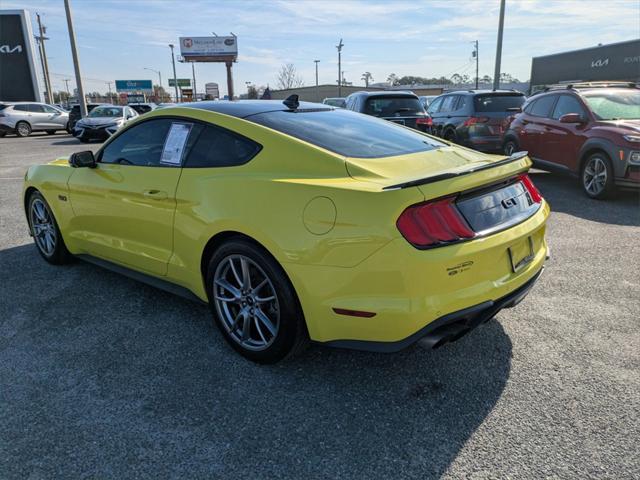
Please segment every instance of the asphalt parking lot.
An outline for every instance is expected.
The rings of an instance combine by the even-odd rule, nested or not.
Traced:
[[[640,204],[638,194],[626,191],[608,203],[585,198],[573,179],[540,171],[531,176],[553,208],[547,231],[553,259],[527,300],[455,343],[433,351],[416,346],[398,354],[385,355],[312,347],[302,357],[273,366],[257,366],[234,354],[213,325],[207,308],[82,262],[63,267],[51,267],[40,258],[28,235],[21,199],[22,178],[28,166],[88,148],[68,135],[0,138],[0,478],[433,478],[640,478]]]

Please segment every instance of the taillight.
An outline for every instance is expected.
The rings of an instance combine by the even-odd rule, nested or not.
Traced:
[[[489,121],[489,117],[471,117],[464,121],[463,125],[466,126],[471,126],[480,123],[485,123]]]
[[[416,124],[419,125],[423,125],[432,126],[433,124],[432,118],[430,117],[422,117],[416,119]]]
[[[523,174],[519,176],[519,179],[525,187],[530,195],[531,199],[534,203],[541,203],[543,198],[538,190],[535,186],[530,178],[527,174]]]
[[[417,204],[406,208],[396,222],[397,227],[406,240],[418,248],[424,248],[456,242],[474,237],[475,234],[454,204],[455,197],[448,197],[439,200]]]

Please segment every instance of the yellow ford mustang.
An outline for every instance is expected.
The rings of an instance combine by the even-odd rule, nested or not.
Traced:
[[[434,347],[453,341],[523,299],[541,272],[547,253],[544,235],[549,208],[526,174],[532,164],[524,152],[507,158],[478,153],[384,120],[291,98],[286,101],[205,102],[157,110],[139,118],[111,137],[96,153],[82,152],[28,169],[24,186],[24,203],[30,229],[41,256],[55,265],[78,256],[174,292],[186,293],[210,304],[215,319],[227,341],[241,354],[257,362],[274,362],[300,349],[309,339],[334,346],[390,352],[399,350],[420,339]]]

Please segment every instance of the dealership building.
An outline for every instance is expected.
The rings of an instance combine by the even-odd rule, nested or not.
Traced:
[[[0,10],[0,100],[7,101],[42,101],[42,91],[36,67],[36,53],[29,12],[25,10]]]
[[[532,63],[530,83],[532,93],[548,85],[562,83],[596,81],[624,81],[640,83],[640,39],[588,48],[532,58]]]

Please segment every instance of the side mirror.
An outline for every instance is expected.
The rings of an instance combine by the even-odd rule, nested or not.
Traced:
[[[92,168],[96,168],[96,161],[94,155],[92,151],[80,151],[72,154],[69,159],[69,163],[72,167],[77,168],[81,168],[85,167]]]
[[[569,114],[562,115],[559,119],[560,123],[577,124],[585,123],[584,119],[580,114],[576,113],[567,113]]]

